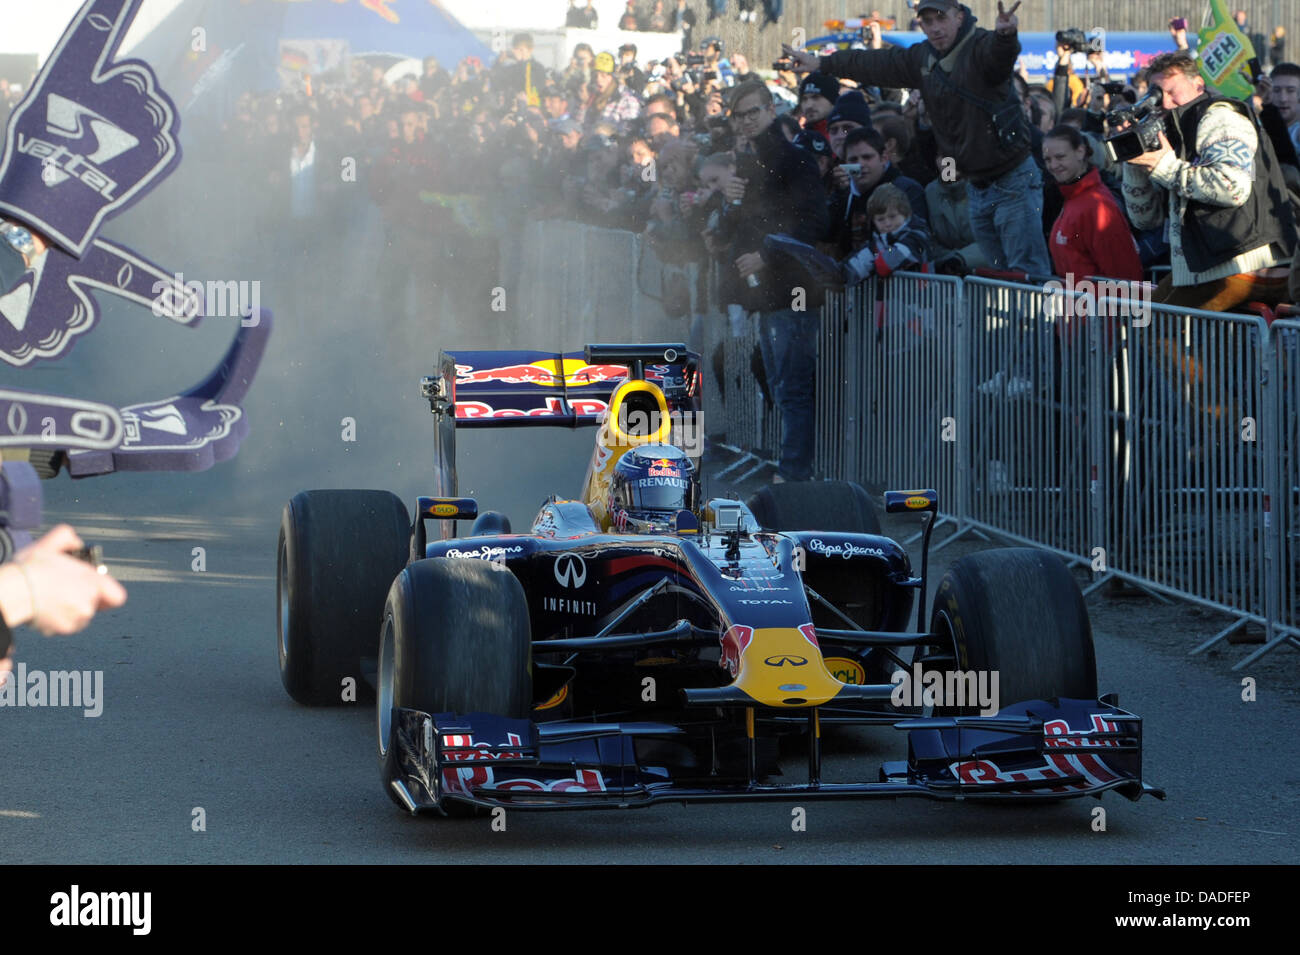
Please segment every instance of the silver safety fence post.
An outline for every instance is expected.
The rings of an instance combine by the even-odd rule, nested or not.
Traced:
[[[1071,276],[1066,293],[1059,295],[1058,321],[1063,339],[1076,347],[1063,349],[1063,376],[1069,377],[1071,368],[1087,369],[1077,377],[1080,390],[1072,399],[1072,407],[1081,408],[1086,423],[1087,471],[1087,499],[1079,504],[1088,510],[1086,554],[1094,582],[1084,590],[1085,596],[1114,579],[1117,569],[1124,566],[1126,507],[1124,492],[1133,476],[1131,350],[1137,334],[1152,322],[1150,284],[1084,278],[1081,292]],[[1082,336],[1086,336],[1086,355],[1080,350],[1084,343]]]
[[[964,328],[961,279],[949,276],[901,273],[885,278],[876,277],[853,289],[852,307],[847,312],[843,378],[847,385],[834,419],[829,420],[831,444],[845,448],[841,476],[861,483],[873,490],[935,488],[939,494],[940,522],[958,523],[964,489],[959,486],[963,473],[961,432],[965,402],[958,388]],[[848,423],[858,424],[856,436],[844,434]]]
[[[970,505],[961,528],[990,532],[1006,538],[1050,549],[1070,563],[1091,564],[1099,516],[1090,497],[1094,455],[1089,439],[1089,396],[1098,391],[1097,383],[1089,384],[1090,322],[1079,305],[1079,295],[1058,282],[1046,286],[1006,282],[977,277],[964,280],[969,350],[962,358],[968,363],[970,436],[966,499]]]
[[[815,474],[834,481],[848,477],[848,462],[854,460],[857,446],[855,431],[857,423],[854,398],[859,383],[847,359],[851,352],[852,325],[848,319],[848,293],[841,291],[827,292],[821,311],[815,396]]]
[[[1115,506],[1106,534],[1114,549],[1109,569],[1120,577],[1155,591],[1232,614],[1237,619],[1191,653],[1203,652],[1252,621],[1267,627],[1265,530],[1268,501],[1263,457],[1274,452],[1262,438],[1264,419],[1263,381],[1267,376],[1268,327],[1260,317],[1152,306],[1150,323],[1141,327],[1130,324],[1125,350],[1130,413],[1119,420],[1126,453],[1123,472],[1116,468]],[[1109,436],[1118,446],[1122,435],[1114,431]]]
[[[1266,472],[1267,501],[1264,513],[1265,531],[1268,620],[1265,643],[1233,666],[1238,671],[1285,644],[1300,650],[1300,319],[1275,320],[1269,331],[1267,360],[1263,366],[1269,371],[1263,383],[1264,417],[1260,434],[1261,450]]]

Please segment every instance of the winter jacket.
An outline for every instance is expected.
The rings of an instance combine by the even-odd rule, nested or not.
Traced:
[[[1058,185],[1066,203],[1050,233],[1049,246],[1056,274],[1062,276],[1073,275],[1080,279],[1090,276],[1135,280],[1142,279],[1142,268],[1137,247],[1121,208],[1104,184],[1096,167],[1090,167],[1087,173],[1076,182]]]
[[[1067,58],[1058,62],[1052,78],[1046,84],[1047,90],[1052,93],[1058,122],[1061,115],[1065,110],[1073,107],[1080,97],[1088,89],[1086,81],[1072,72]]]
[[[940,153],[954,157],[964,176],[980,181],[993,180],[1019,166],[1029,152],[1029,122],[1019,109],[1014,120],[1022,134],[1022,144],[1009,149],[1002,145],[989,111],[957,95],[960,88],[998,108],[1018,103],[1011,77],[1021,48],[1016,34],[1004,36],[976,26],[974,14],[964,6],[965,20],[953,48],[941,56],[928,41],[904,48],[841,51],[820,58],[819,70],[830,75],[848,77],[864,85],[921,89]],[[946,83],[932,73],[941,69],[949,78]]]
[[[900,228],[886,235],[873,233],[870,244],[846,260],[846,279],[860,283],[873,274],[886,278],[898,271],[919,271],[929,262],[929,234],[913,215]]]
[[[1282,174],[1268,137],[1261,138],[1245,104],[1205,94],[1167,115],[1165,126],[1173,149],[1152,170],[1126,163],[1124,174],[1124,198],[1130,218],[1138,229],[1155,228],[1168,218],[1174,286],[1196,285],[1289,262],[1296,238],[1295,223]]]
[[[925,187],[931,234],[931,251],[936,262],[954,253],[960,256],[962,266],[969,271],[989,266],[989,262],[973,233],[969,215],[968,191],[965,181],[946,182],[937,178]]]
[[[757,276],[758,288],[752,288],[738,277],[734,262],[740,255],[762,251],[764,238],[771,234],[784,234],[811,245],[823,239],[827,231],[826,201],[814,155],[788,142],[775,122],[754,140],[755,152],[738,156],[737,177],[747,180],[746,191],[739,208],[725,212],[719,234],[732,246],[721,262],[721,295],[724,302],[741,304],[748,311],[774,311],[790,309],[795,298],[794,288],[805,281],[786,263],[769,263]],[[804,302],[808,309],[821,307],[823,292],[817,288],[806,288]]]

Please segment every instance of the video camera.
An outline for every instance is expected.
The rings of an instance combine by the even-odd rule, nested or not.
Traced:
[[[1159,136],[1164,129],[1165,112],[1162,107],[1162,93],[1158,87],[1152,87],[1146,95],[1133,104],[1122,106],[1107,113],[1105,118],[1108,125],[1113,127],[1128,122],[1130,127],[1107,138],[1105,144],[1108,157],[1114,162],[1126,162],[1144,153],[1160,148]]]
[[[1088,54],[1105,52],[1105,34],[1100,29],[1085,33],[1082,29],[1074,28],[1058,31],[1055,35],[1056,44],[1067,49],[1071,54],[1076,52]]]

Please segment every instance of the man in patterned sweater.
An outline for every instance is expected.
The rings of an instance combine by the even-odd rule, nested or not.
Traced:
[[[1123,189],[1128,215],[1138,229],[1155,228],[1168,219],[1173,270],[1155,291],[1154,302],[1224,312],[1253,300],[1277,304],[1286,297],[1286,273],[1296,241],[1296,227],[1282,173],[1268,138],[1259,136],[1257,123],[1245,103],[1208,94],[1194,58],[1184,50],[1158,56],[1149,64],[1151,86],[1161,88],[1166,117],[1159,148],[1136,157],[1125,165]]]

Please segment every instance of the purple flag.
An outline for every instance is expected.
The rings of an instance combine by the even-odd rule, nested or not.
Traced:
[[[141,0],[89,0],[78,13],[21,103],[10,117],[0,169],[0,215],[9,215],[36,229],[79,258],[85,255],[103,221],[136,203],[180,162],[181,154],[178,140],[179,118],[171,99],[159,89],[153,71],[138,60],[112,61]]]
[[[25,253],[28,268],[9,288],[0,288],[0,363],[20,367],[61,356],[98,322],[94,291],[116,295],[181,325],[194,326],[201,317],[201,296],[168,271],[130,250],[97,237],[102,224],[141,199],[176,167],[180,160],[178,112],[147,64],[114,58],[142,0],[87,0],[9,121],[0,160],[0,217],[49,240],[42,254]],[[271,327],[270,312],[247,316],[223,361],[206,380],[179,395],[120,408],[89,401],[0,387],[0,445],[66,450],[74,477],[117,470],[198,470],[233,456],[249,428],[240,403],[259,365]]]

